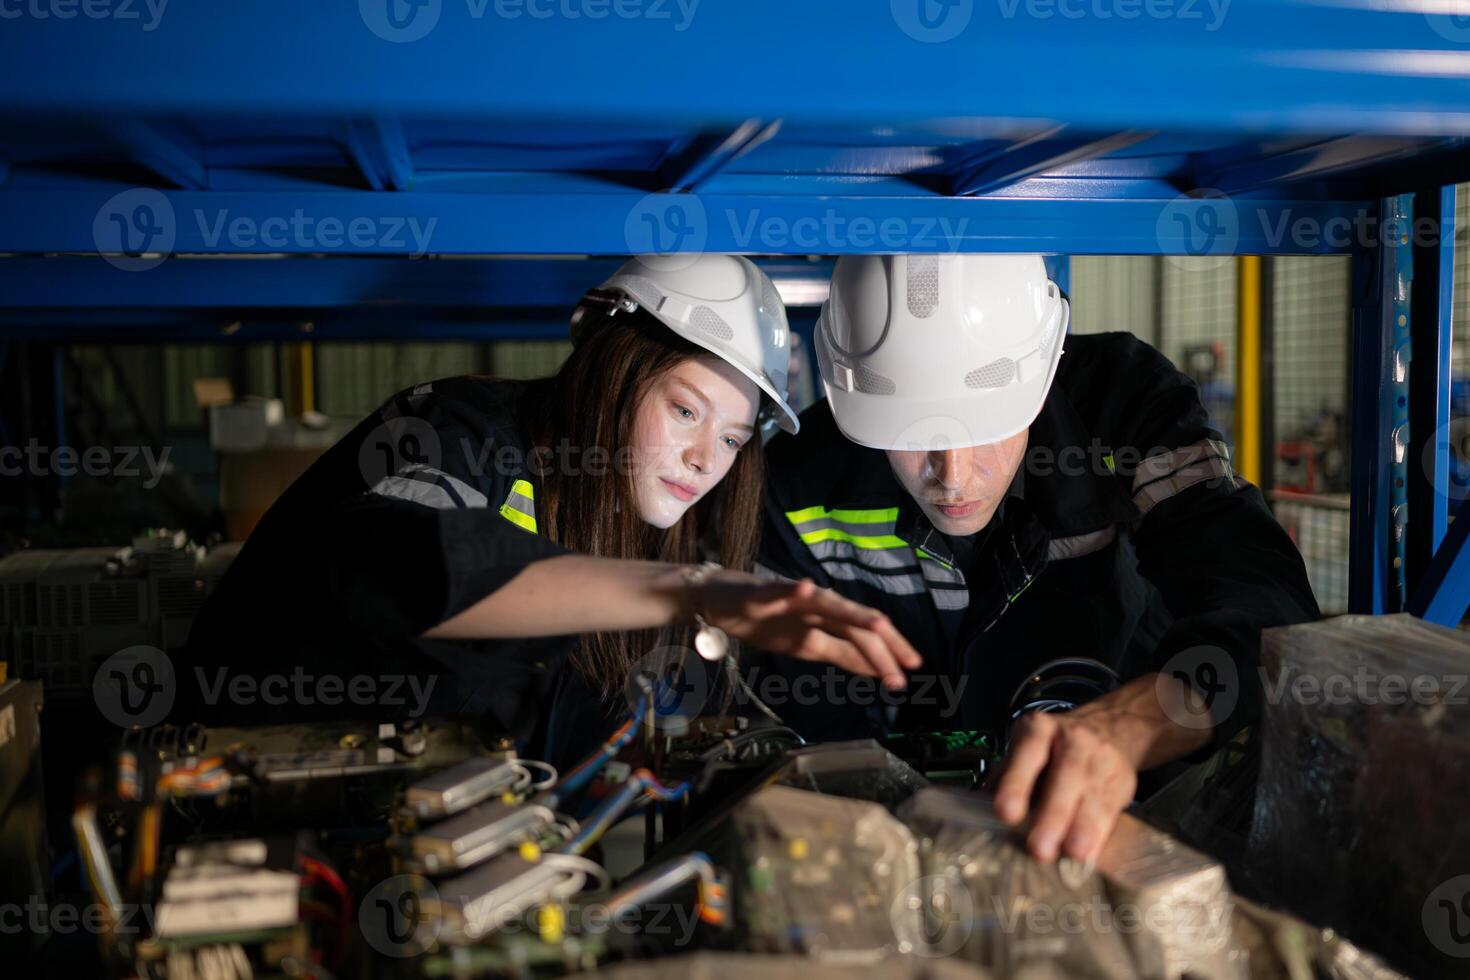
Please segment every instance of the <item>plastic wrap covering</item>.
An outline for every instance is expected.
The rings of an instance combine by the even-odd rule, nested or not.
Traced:
[[[1331,932],[1234,897],[1221,865],[1143,822],[1124,814],[1093,869],[1066,860],[1045,866],[1027,857],[1015,832],[1000,822],[984,797],[931,788],[916,795],[899,813],[919,839],[922,876],[910,891],[913,903],[924,910],[923,932],[908,945],[919,956],[957,955],[1004,979],[1047,976],[1168,980],[1405,980],[1399,974]]]
[[[1464,977],[1470,970],[1470,836],[1461,813],[1470,794],[1470,685],[1470,636],[1405,616],[1347,617],[1264,632],[1265,701],[1260,782],[1252,831],[1253,872],[1265,892],[1312,920],[1329,924],[1419,976]]]
[[[894,916],[912,916],[899,893],[919,876],[917,847],[909,831],[876,803],[823,795],[779,785],[762,789],[736,807],[730,818],[728,844],[742,873],[736,880],[736,901],[746,947],[757,952],[803,953],[825,960],[865,966],[898,953]]]
[[[936,955],[957,952],[1005,977],[1046,963],[1067,976],[1101,978],[1190,977],[1230,980],[1249,976],[1230,947],[1230,899],[1224,872],[1218,865],[1138,821],[1125,817],[1094,870],[1067,859],[1046,865],[1029,858],[1014,832],[1000,821],[985,798],[932,789],[917,794],[899,814],[922,841],[923,871],[920,899],[929,906],[929,935],[918,951]]]
[[[921,774],[872,740],[856,740],[819,745],[791,751],[774,780],[780,783],[821,793],[877,802],[892,810],[929,783]]]

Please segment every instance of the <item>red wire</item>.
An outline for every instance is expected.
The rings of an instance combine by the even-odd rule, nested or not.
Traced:
[[[303,855],[301,861],[308,880],[315,879],[324,882],[336,895],[338,902],[339,929],[340,933],[337,960],[340,967],[340,961],[345,955],[350,936],[352,916],[352,902],[350,892],[345,883],[335,870],[324,863],[312,857]]]

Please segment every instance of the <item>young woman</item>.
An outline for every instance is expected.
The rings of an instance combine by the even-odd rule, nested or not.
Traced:
[[[573,318],[574,351],[556,376],[529,384],[463,376],[401,391],[314,464],[265,515],[196,623],[179,689],[202,720],[279,720],[327,714],[390,717],[442,714],[480,717],[484,727],[513,734],[530,754],[562,762],[596,744],[627,709],[624,686],[639,657],[668,644],[719,645],[720,633],[762,650],[838,665],[897,687],[921,659],[882,615],[809,583],[768,583],[749,575],[759,524],[762,472],[761,423],[771,419],[793,432],[798,423],[784,396],[789,345],[785,313],[773,285],[749,260],[728,256],[633,259],[583,301]],[[710,550],[725,567],[697,564]]]

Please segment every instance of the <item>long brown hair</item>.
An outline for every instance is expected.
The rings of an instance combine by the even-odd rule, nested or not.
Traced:
[[[723,566],[748,571],[754,559],[759,534],[764,455],[759,436],[748,441],[721,482],[666,531],[640,520],[630,461],[636,411],[647,391],[672,369],[690,358],[714,358],[713,354],[675,334],[642,309],[614,316],[588,332],[554,376],[532,383],[522,403],[522,426],[530,447],[568,447],[590,465],[589,449],[613,460],[597,474],[588,473],[594,466],[535,465],[537,525],[553,542],[596,557],[689,563],[699,561],[701,541],[716,548]],[[607,696],[621,690],[638,656],[664,644],[691,645],[689,631],[649,631],[626,633],[597,633],[584,636],[573,656],[573,664],[594,689]]]

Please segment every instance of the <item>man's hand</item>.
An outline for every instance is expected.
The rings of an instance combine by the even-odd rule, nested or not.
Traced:
[[[1151,673],[1068,713],[1034,713],[1019,719],[995,796],[995,808],[1003,821],[1018,826],[1031,817],[1027,845],[1034,858],[1050,862],[1061,854],[1083,862],[1096,858],[1137,788],[1137,772],[1183,756],[1207,745],[1212,737],[1208,728],[1182,726],[1174,721],[1179,707],[1195,696],[1179,679]],[[1040,792],[1033,808],[1030,803],[1039,782]]]

